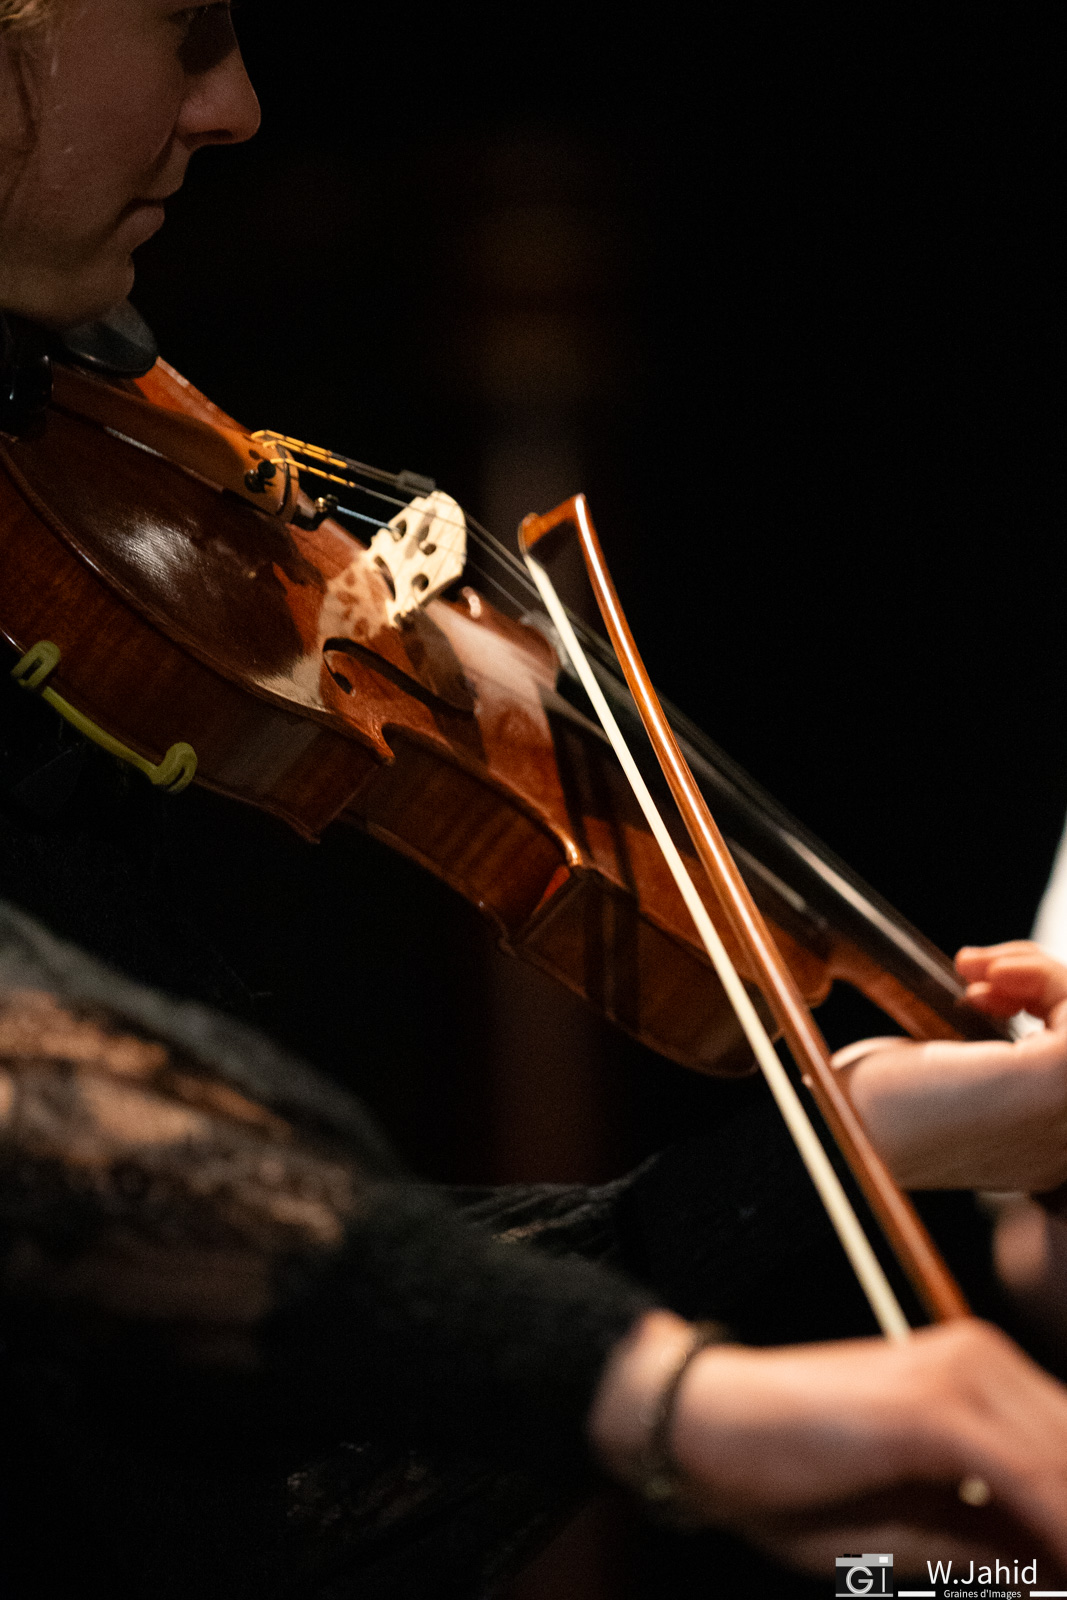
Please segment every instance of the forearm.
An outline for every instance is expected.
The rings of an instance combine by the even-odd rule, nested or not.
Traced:
[[[969,1004],[1002,1022],[1024,1010],[1044,1024],[1014,1039],[973,1042],[934,1040],[918,1044],[902,1038],[865,1040],[838,1053],[834,1061],[873,1140],[899,1181],[909,1187],[1047,1191],[1067,1180],[1067,969],[1034,943],[1015,941],[985,948],[963,948],[955,958]]]
[[[606,1358],[652,1304],[649,1296],[610,1270],[577,1258],[551,1260],[522,1245],[502,1243],[465,1221],[430,1190],[391,1185],[374,1190],[347,1229],[344,1247],[328,1255],[291,1260],[277,1275],[279,1307],[265,1329],[268,1364],[287,1383],[306,1386],[308,1406],[326,1405],[335,1419],[345,1402],[363,1415],[376,1411],[394,1435],[561,1470],[588,1467],[584,1425]]]
[[[864,1054],[860,1045],[835,1057],[850,1096],[876,1146],[901,1184],[910,1188],[968,1188],[1039,1191],[1058,1185],[1067,1171],[1067,1051],[1060,1036],[1050,1032],[1031,1036],[1023,1042],[954,1043],[875,1040]]]

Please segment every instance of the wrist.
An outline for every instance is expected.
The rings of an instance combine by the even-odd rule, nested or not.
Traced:
[[[691,1527],[702,1519],[694,1514],[694,1485],[676,1453],[674,1437],[683,1388],[695,1363],[709,1348],[724,1343],[726,1330],[714,1322],[687,1323],[666,1312],[648,1313],[612,1355],[590,1412],[589,1431],[595,1450],[611,1472],[636,1492],[660,1519]]]
[[[645,1449],[656,1420],[662,1393],[691,1347],[694,1332],[693,1325],[670,1312],[659,1310],[646,1313],[612,1352],[605,1367],[588,1416],[587,1431],[596,1455],[611,1474],[626,1481],[632,1481],[634,1468]]]

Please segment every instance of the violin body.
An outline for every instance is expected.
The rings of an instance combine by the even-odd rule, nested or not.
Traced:
[[[154,762],[179,741],[197,752],[197,782],[279,817],[311,841],[338,821],[355,823],[434,872],[492,919],[504,947],[548,972],[642,1042],[689,1068],[725,1074],[750,1071],[750,1055],[666,866],[600,731],[561,688],[559,658],[543,632],[494,608],[473,586],[428,602],[399,625],[388,620],[389,584],[363,544],[331,517],[303,527],[288,503],[264,510],[236,491],[252,437],[161,361],[143,379],[118,381],[59,367],[44,427],[34,437],[0,438],[0,631],[20,654],[49,639],[60,653],[48,685],[110,735]],[[989,1037],[991,1025],[964,1005],[950,962],[724,760],[704,759],[709,800],[726,807],[725,830],[739,848],[738,861],[808,1004],[819,1004],[837,978],[855,984],[913,1035]],[[678,843],[743,977],[752,978],[679,824]]]

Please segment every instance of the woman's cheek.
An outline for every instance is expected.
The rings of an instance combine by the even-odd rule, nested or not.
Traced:
[[[152,58],[138,69],[128,70],[116,79],[107,100],[109,111],[106,138],[114,171],[143,181],[141,174],[147,173],[149,185],[154,193],[156,185],[152,183],[153,171],[165,157],[170,147],[186,87],[185,75],[171,54],[170,60],[161,62]],[[130,196],[141,194],[141,188],[135,187]]]

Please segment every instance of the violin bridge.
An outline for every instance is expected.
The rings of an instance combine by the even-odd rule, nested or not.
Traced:
[[[443,491],[436,491],[414,499],[370,540],[369,554],[393,592],[385,607],[390,624],[397,626],[461,576],[466,562],[466,522],[459,504]]]

